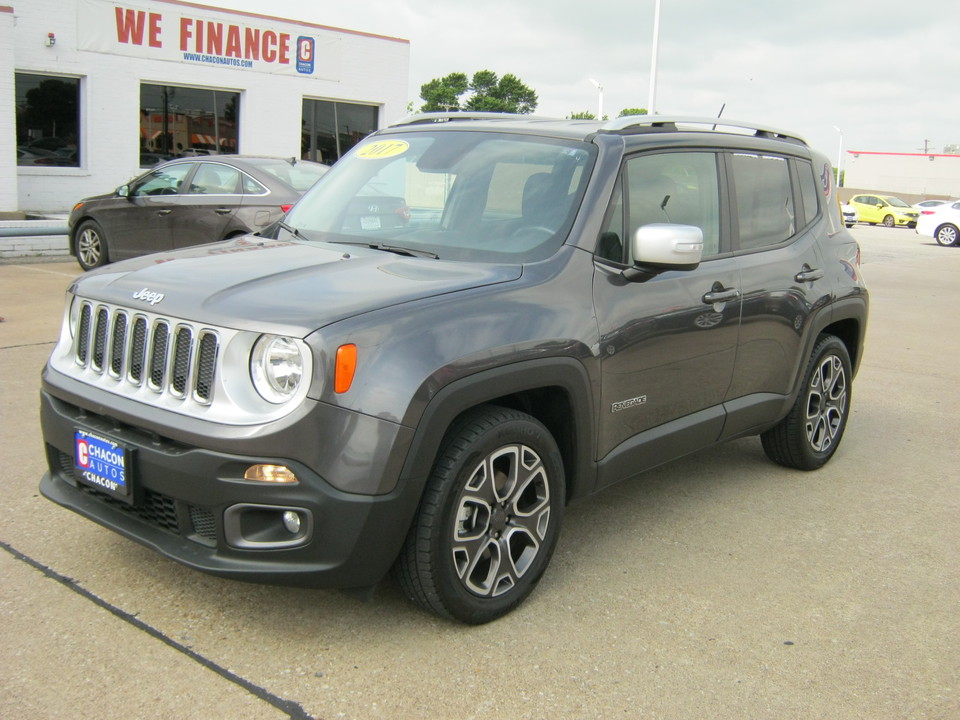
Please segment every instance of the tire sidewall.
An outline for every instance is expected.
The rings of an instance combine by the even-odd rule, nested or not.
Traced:
[[[439,484],[439,511],[430,550],[432,566],[439,570],[436,576],[436,590],[443,605],[453,617],[471,624],[484,623],[506,614],[524,600],[536,586],[550,561],[558,539],[563,514],[565,485],[562,461],[554,439],[543,425],[531,417],[516,412],[513,418],[484,431],[466,452],[457,453],[455,444],[449,444],[441,455],[433,480]],[[498,449],[516,443],[529,446],[536,452],[545,468],[550,495],[550,518],[546,535],[531,566],[513,589],[498,597],[480,597],[465,587],[459,578],[453,561],[451,540],[461,492],[476,467],[488,455]]]

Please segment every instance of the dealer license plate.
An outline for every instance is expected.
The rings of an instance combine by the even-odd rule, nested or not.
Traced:
[[[133,502],[130,483],[131,479],[130,468],[130,454],[126,449],[110,439],[81,430],[75,430],[75,465],[79,472],[80,479],[98,489],[128,502]]]

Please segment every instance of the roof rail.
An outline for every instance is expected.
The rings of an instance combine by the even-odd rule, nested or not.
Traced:
[[[441,123],[453,121],[486,120],[501,120],[536,119],[540,120],[547,119],[540,116],[512,113],[468,111],[449,111],[445,112],[433,112],[414,114],[392,123],[390,127],[419,124]]]
[[[652,131],[693,131],[722,132],[788,140],[807,145],[805,139],[795,133],[753,123],[743,122],[721,118],[712,118],[689,116],[648,115],[621,116],[602,125],[601,131],[614,133],[636,128],[641,132],[645,129]]]

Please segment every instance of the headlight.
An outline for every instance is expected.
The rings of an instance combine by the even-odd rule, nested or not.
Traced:
[[[274,404],[281,404],[292,398],[296,392],[303,377],[304,365],[303,355],[297,343],[290,338],[273,335],[264,335],[255,343],[251,356],[251,376],[257,392],[267,401]]]

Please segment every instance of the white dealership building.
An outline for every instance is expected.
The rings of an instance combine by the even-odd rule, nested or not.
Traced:
[[[0,215],[23,211],[52,212],[68,210],[78,198],[112,190],[159,161],[174,156],[226,153],[260,154],[332,162],[368,133],[406,115],[410,46],[407,40],[323,26],[321,17],[298,20],[225,10],[178,0],[20,0],[15,6],[0,5]]]

